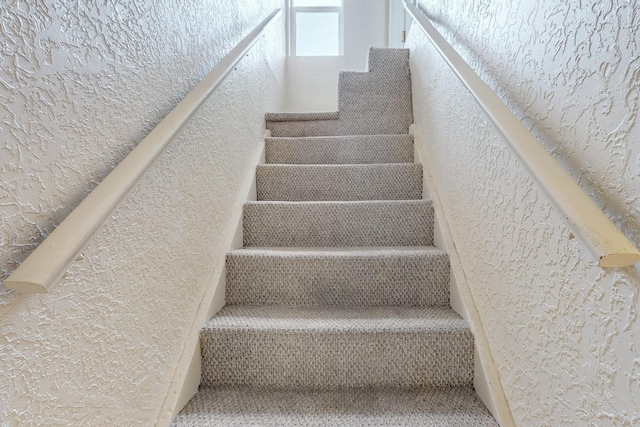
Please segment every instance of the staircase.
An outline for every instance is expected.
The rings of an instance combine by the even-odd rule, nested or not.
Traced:
[[[244,247],[227,254],[226,305],[200,332],[203,362],[201,389],[176,418],[174,426],[306,426],[310,425],[397,426],[498,426],[473,390],[474,344],[468,324],[449,307],[449,262],[446,252],[433,247],[433,208],[430,201],[422,199],[422,167],[413,162],[413,140],[407,133],[411,118],[411,89],[407,50],[371,49],[368,73],[342,72],[339,80],[339,113],[269,114],[266,122],[273,135],[266,140],[266,164],[257,167],[256,178],[258,201],[245,204],[243,223]]]

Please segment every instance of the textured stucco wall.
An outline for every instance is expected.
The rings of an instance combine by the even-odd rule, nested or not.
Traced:
[[[596,267],[577,239],[569,240],[567,228],[466,92],[418,29],[413,27],[408,42],[411,52],[415,118],[462,263],[491,347],[505,392],[518,426],[640,426],[640,320],[638,316],[640,277],[637,268],[605,270]],[[558,0],[490,1],[421,0],[419,4],[443,34],[551,152],[635,244],[640,245],[640,126],[636,123],[640,100],[640,2],[632,0],[566,2]]]
[[[284,64],[284,18],[281,14],[264,37],[211,97],[90,244],[56,289],[47,295],[23,296],[0,286],[0,426],[47,425],[149,425],[156,420],[183,345],[215,266],[224,259],[221,244],[234,224],[230,223],[244,196],[238,190],[252,172],[248,166],[259,150],[264,111],[282,109]],[[81,1],[0,2],[0,176],[0,278],[5,278],[82,199],[223,56],[274,9],[284,5],[280,0],[205,1],[177,2],[167,0]]]

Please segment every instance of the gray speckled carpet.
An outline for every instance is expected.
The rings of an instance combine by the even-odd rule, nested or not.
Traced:
[[[227,255],[226,305],[201,331],[202,377],[200,390],[174,420],[174,427],[219,426],[498,426],[472,387],[474,362],[473,337],[467,323],[449,306],[449,261],[446,252],[433,247],[433,206],[422,198],[422,167],[413,163],[413,140],[407,133],[411,120],[411,86],[407,50],[371,49],[369,73],[340,73],[338,113],[271,113],[266,121],[274,136],[266,140],[266,165],[259,166],[256,172],[258,201],[245,204],[243,222],[244,247]]]
[[[201,427],[216,426],[280,426],[284,427],[317,426],[411,426],[434,427],[497,427],[496,423],[470,387],[427,388],[412,390],[381,388],[375,389],[346,389],[329,391],[264,389],[249,387],[219,387],[215,388],[203,388],[197,396],[191,400],[175,424],[177,426],[196,426]]]

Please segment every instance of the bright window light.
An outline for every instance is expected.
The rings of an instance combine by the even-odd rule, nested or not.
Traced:
[[[341,7],[341,0],[293,0],[293,6],[296,7]]]
[[[295,56],[334,56],[340,54],[339,25],[339,12],[296,12],[296,49]]]
[[[343,13],[342,0],[289,0],[289,42],[288,51],[291,56],[338,56],[342,54]]]

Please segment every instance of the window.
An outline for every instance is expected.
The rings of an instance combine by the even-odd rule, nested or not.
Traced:
[[[290,15],[290,55],[297,56],[336,56],[342,54],[342,0],[291,0]]]

